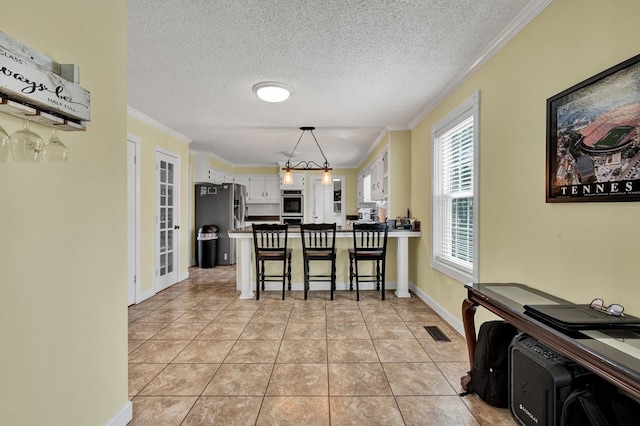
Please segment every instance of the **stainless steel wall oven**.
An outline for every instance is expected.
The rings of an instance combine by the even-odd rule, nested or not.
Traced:
[[[282,190],[281,209],[281,215],[283,219],[287,217],[304,217],[304,196],[302,190]]]

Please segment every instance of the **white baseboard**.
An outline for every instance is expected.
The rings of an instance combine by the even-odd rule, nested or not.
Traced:
[[[106,422],[105,421],[104,426],[126,426],[132,419],[132,401],[127,401],[123,407],[111,418]]]
[[[137,294],[136,295],[136,304],[141,302],[151,297],[156,294],[155,289],[152,288],[144,292]]]
[[[145,300],[157,294],[154,288],[153,288],[146,291],[136,295],[136,299],[135,304],[140,303]],[[189,278],[189,273],[188,271],[186,272],[178,275],[178,282],[180,282]]]
[[[465,336],[464,327],[461,321],[460,321],[448,311],[441,306],[420,289],[411,282],[408,287],[422,300],[430,307],[444,320],[453,328],[459,333],[463,336]]]

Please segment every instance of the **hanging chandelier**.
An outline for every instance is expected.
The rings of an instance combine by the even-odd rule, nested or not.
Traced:
[[[322,184],[327,185],[332,184],[332,179],[330,171],[333,170],[330,165],[319,144],[313,132],[316,127],[299,127],[302,132],[294,148],[291,152],[287,161],[282,169],[285,172],[282,183],[285,185],[293,185],[293,177],[291,173],[292,170],[303,171],[323,171],[322,180]],[[321,166],[313,161],[301,161],[292,166],[290,161],[294,153],[306,131],[310,132],[324,160],[323,166]]]

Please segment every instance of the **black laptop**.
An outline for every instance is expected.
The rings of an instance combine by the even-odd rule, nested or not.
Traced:
[[[590,304],[536,304],[534,305],[524,305],[525,313],[534,318],[566,330],[584,330],[622,328],[640,328],[640,318],[628,315],[618,317],[590,308]]]

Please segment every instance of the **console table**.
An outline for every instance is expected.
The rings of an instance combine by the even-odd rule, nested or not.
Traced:
[[[470,362],[472,368],[476,343],[475,314],[476,306],[482,306],[513,325],[521,331],[533,337],[549,348],[579,364],[636,398],[640,399],[640,332],[632,330],[584,330],[568,333],[536,320],[525,313],[524,304],[568,304],[572,303],[521,284],[509,283],[474,283],[467,285],[468,294],[462,305],[462,315]]]

